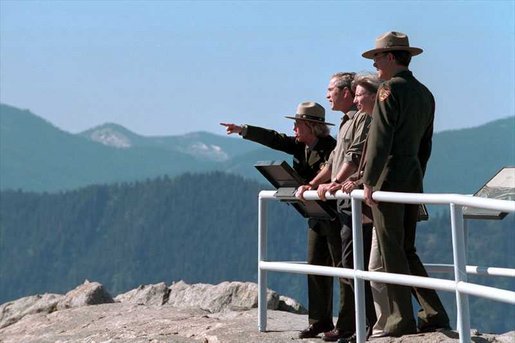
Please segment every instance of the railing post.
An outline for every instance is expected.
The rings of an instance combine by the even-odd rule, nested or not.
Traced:
[[[466,265],[466,245],[463,215],[463,210],[462,206],[451,203],[450,205],[451,217],[452,241],[453,248],[454,268],[456,286],[460,282],[467,282]],[[460,337],[460,342],[464,342],[468,343],[471,341],[470,330],[470,323],[469,308],[468,295],[461,293],[456,287],[457,318],[457,324]]]
[[[465,258],[467,257],[468,249],[468,220],[463,219],[463,226],[464,238]]]
[[[351,197],[353,244],[353,256],[354,270],[364,270],[363,238],[362,229],[362,205],[361,200],[353,197]],[[366,332],[365,299],[364,280],[360,278],[355,273],[354,278],[355,308],[356,332],[356,342],[361,343],[366,341]]]
[[[265,332],[267,324],[267,272],[261,269],[260,265],[261,261],[265,261],[267,253],[267,204],[265,199],[259,196],[258,211],[258,312],[259,316],[258,321],[258,328],[260,332]]]

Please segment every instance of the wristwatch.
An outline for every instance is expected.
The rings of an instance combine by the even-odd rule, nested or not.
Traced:
[[[239,134],[239,135],[244,137],[245,136],[247,135],[248,125],[244,124],[245,125],[241,125],[242,130],[241,131]]]

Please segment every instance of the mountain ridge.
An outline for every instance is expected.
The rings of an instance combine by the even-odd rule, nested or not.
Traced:
[[[212,169],[211,161],[199,161],[189,154],[157,147],[138,146],[127,149],[119,149],[89,140],[82,136],[68,133],[57,128],[50,123],[28,111],[23,111],[4,105],[0,105],[0,150],[1,154],[0,175],[0,189],[19,189],[39,191],[59,191],[88,185],[138,180],[165,174],[177,175],[189,171],[207,171]]]
[[[128,182],[166,175],[175,176],[185,172],[207,172],[213,170],[222,170],[260,181],[264,180],[253,166],[257,161],[270,160],[284,160],[291,163],[291,156],[237,137],[231,137],[200,131],[178,136],[142,136],[115,123],[105,123],[74,135],[62,130],[27,110],[21,110],[8,105],[0,104],[0,144],[1,162],[0,169],[0,189],[21,189],[29,191],[60,191],[95,184],[118,182]],[[515,116],[496,120],[474,128],[444,131],[435,134],[433,138],[433,149],[425,181],[425,192],[442,192],[473,193],[503,166],[515,165],[515,128]]]
[[[191,132],[183,135],[161,136],[146,136],[140,135],[118,124],[112,123],[106,123],[80,133],[79,135],[93,141],[101,143],[105,145],[122,148],[137,147],[151,147],[184,153],[188,154],[196,158],[219,162],[225,161],[234,155],[247,152],[255,148],[248,141],[242,145],[230,144],[228,139],[233,140],[233,138],[226,137],[203,131]]]

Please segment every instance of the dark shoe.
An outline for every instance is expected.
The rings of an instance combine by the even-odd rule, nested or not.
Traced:
[[[303,339],[306,338],[314,338],[318,336],[321,333],[332,330],[333,326],[332,325],[330,326],[326,325],[326,326],[317,323],[313,324],[312,324],[307,328],[303,330],[299,333],[299,338]]]
[[[341,338],[347,338],[353,335],[351,334],[353,333],[345,332],[342,330],[336,328],[332,330],[324,333],[324,334],[321,339],[327,342],[335,342],[339,340]]]
[[[343,337],[338,339],[337,343],[355,343],[356,341],[356,335],[354,334],[349,337]]]

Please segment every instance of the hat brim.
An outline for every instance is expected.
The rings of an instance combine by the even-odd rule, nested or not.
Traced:
[[[323,121],[325,122],[314,120],[308,119],[295,117],[289,116],[285,116],[285,118],[296,120],[308,121],[318,123],[324,124],[330,126],[334,126],[334,124],[330,123]]]
[[[412,56],[415,56],[421,54],[424,50],[419,48],[413,47],[402,47],[396,46],[398,47],[380,48],[374,49],[367,51],[362,54],[362,57],[369,59],[374,59],[375,55],[376,55],[383,52],[392,51],[406,51],[410,52]]]

